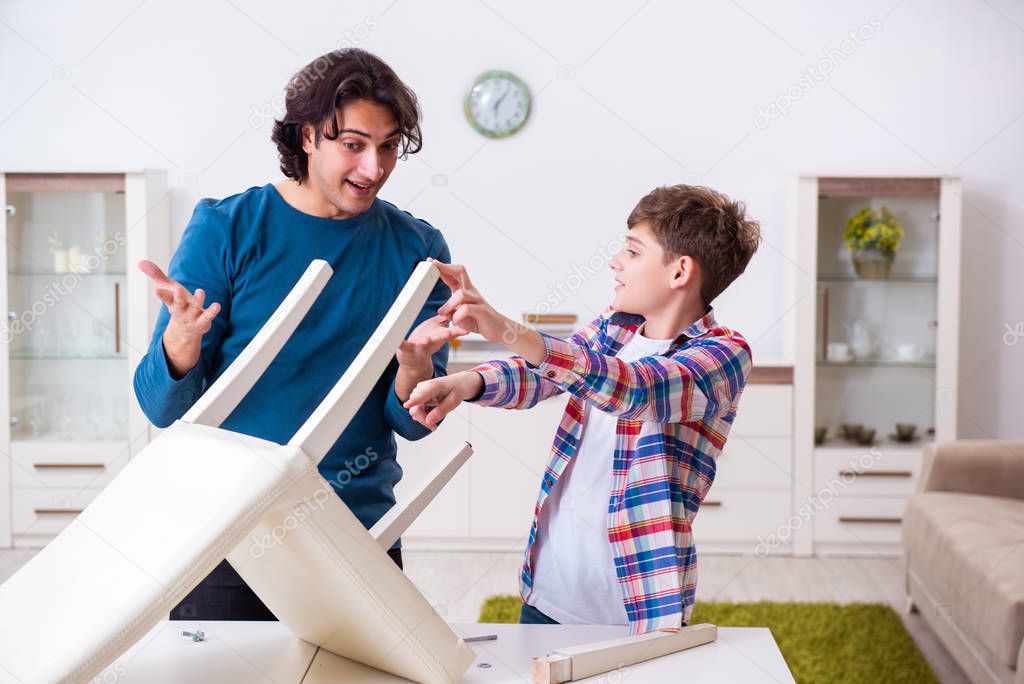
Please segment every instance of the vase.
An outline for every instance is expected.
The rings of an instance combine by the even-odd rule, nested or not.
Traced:
[[[868,279],[885,279],[889,276],[895,255],[894,251],[875,248],[864,248],[852,253],[853,264],[858,277]]]
[[[867,360],[872,358],[877,350],[877,346],[874,334],[869,327],[859,320],[855,320],[849,329],[850,346],[856,359],[862,361]]]

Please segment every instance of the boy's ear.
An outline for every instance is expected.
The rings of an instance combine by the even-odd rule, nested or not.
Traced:
[[[699,281],[698,266],[694,258],[690,256],[679,256],[675,260],[670,287],[674,289],[680,289],[686,287],[695,287]]]

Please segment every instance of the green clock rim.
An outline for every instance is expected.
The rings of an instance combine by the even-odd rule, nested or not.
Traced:
[[[467,120],[475,131],[488,138],[499,139],[508,137],[516,133],[523,128],[529,119],[532,108],[532,95],[526,83],[521,78],[510,72],[502,70],[488,70],[477,76],[468,90],[464,98],[464,114]],[[473,117],[470,104],[470,96],[474,88],[483,82],[492,78],[505,78],[526,95],[526,111],[522,122],[512,128],[505,131],[492,131],[481,126]]]

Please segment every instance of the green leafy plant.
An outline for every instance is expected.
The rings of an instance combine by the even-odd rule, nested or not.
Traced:
[[[882,251],[896,252],[899,250],[904,231],[895,215],[890,212],[887,207],[883,206],[880,212],[872,207],[864,207],[847,220],[843,235],[846,247],[852,252],[875,248]]]

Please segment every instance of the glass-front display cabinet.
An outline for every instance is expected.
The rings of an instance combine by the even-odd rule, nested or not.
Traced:
[[[169,252],[169,197],[163,172],[147,171],[134,173],[7,173],[0,175],[0,192],[5,207],[0,262],[7,268],[0,281],[5,314],[0,341],[0,370],[6,391],[0,400],[5,415],[0,431],[7,463],[0,476],[0,493],[8,502],[0,513],[0,546],[42,546],[55,536],[150,439],[150,426],[135,399],[132,383],[134,369],[145,352],[160,304],[136,264],[145,257],[166,266]]]
[[[795,379],[797,396],[796,434],[805,502],[812,514],[813,548],[817,553],[898,555],[902,512],[920,474],[922,448],[931,442],[956,439],[961,235],[961,187],[959,178],[945,177],[801,177],[797,189],[797,326]]]

